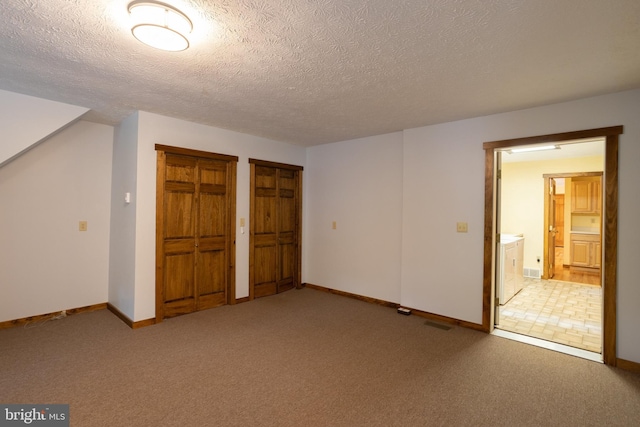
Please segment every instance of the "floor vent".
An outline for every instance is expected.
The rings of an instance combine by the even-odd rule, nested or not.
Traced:
[[[524,268],[524,277],[533,278],[539,279],[541,277],[540,270],[541,269],[535,268]]]
[[[449,330],[453,328],[451,326],[433,322],[427,320],[424,324],[429,326],[444,330]]]

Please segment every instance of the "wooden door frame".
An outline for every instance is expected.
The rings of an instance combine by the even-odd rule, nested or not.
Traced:
[[[162,322],[164,318],[164,262],[163,239],[164,211],[164,177],[167,153],[206,159],[220,160],[228,162],[227,175],[227,190],[229,194],[226,207],[229,217],[226,231],[229,237],[225,250],[228,254],[227,261],[227,275],[226,303],[232,305],[236,303],[235,269],[236,239],[235,219],[236,215],[236,182],[238,157],[191,149],[156,144],[155,149],[157,153],[156,184],[156,272],[155,276],[156,294],[156,323]]]
[[[616,307],[617,285],[617,247],[618,225],[618,147],[619,137],[623,132],[623,126],[610,127],[555,134],[488,142],[482,144],[485,151],[485,197],[483,298],[482,321],[482,329],[489,333],[492,329],[491,318],[492,298],[494,282],[495,244],[497,239],[495,217],[495,155],[497,151],[517,146],[568,141],[600,137],[605,138],[604,199],[604,261],[602,265],[604,270],[603,279],[603,345],[602,354],[604,363],[611,366],[617,366],[617,316]]]
[[[550,184],[550,179],[561,178],[589,177],[594,176],[603,177],[603,172],[596,172],[566,173],[559,173],[543,174],[544,182],[544,193],[546,196],[549,192]],[[549,225],[548,221],[549,215],[548,197],[544,197],[544,216],[543,249],[543,266],[547,266],[549,261],[548,258],[548,249],[549,244],[548,231]],[[543,267],[544,274],[541,275],[541,279],[548,279],[547,269]],[[604,204],[604,199],[600,202]],[[565,201],[565,207],[566,205],[566,199]]]
[[[255,276],[254,268],[255,264],[255,253],[254,248],[255,242],[254,238],[255,222],[254,214],[255,204],[255,167],[260,166],[298,171],[298,179],[296,191],[296,226],[297,230],[296,237],[296,260],[297,268],[295,273],[294,282],[296,288],[301,290],[302,284],[301,278],[302,262],[302,183],[303,167],[301,166],[249,158],[250,168],[250,208],[249,241],[249,301],[255,298],[254,294]]]

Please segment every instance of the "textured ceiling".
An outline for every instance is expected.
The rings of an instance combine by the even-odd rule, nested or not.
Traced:
[[[356,138],[640,87],[640,0],[397,0],[164,0],[185,12],[195,22],[189,50],[172,54],[145,46],[132,37],[128,23],[127,0],[1,0],[0,5],[0,89],[92,108],[86,119],[114,125],[137,109],[305,146]]]

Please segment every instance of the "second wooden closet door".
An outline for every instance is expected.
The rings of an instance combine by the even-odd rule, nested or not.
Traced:
[[[254,298],[271,295],[288,290],[300,285],[300,186],[302,168],[297,166],[281,165],[273,165],[266,162],[252,161],[251,229],[250,256],[250,296]]]

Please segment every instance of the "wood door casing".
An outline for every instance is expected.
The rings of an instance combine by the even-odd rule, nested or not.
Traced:
[[[302,167],[262,161],[250,159],[251,166],[250,267],[249,299],[276,294],[300,286],[301,270],[301,183]]]
[[[157,180],[156,247],[156,320],[160,321],[165,318],[235,302],[235,205],[236,157],[166,146],[155,146],[158,153]]]

